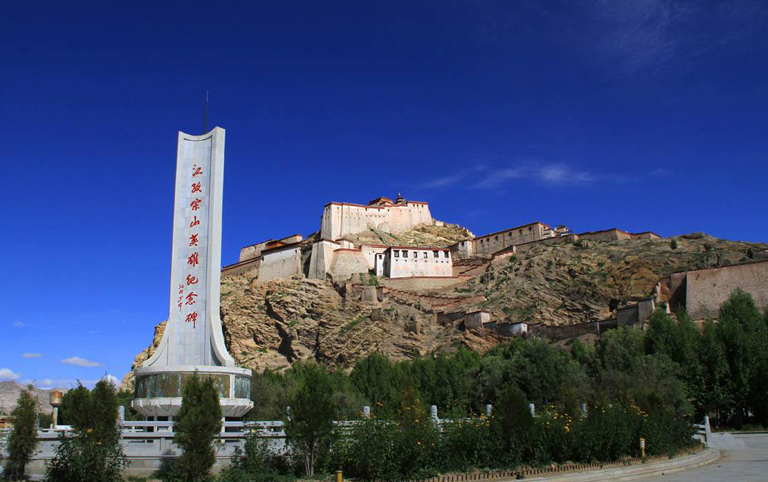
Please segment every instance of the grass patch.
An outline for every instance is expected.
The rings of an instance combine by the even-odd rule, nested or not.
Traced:
[[[354,319],[347,324],[342,327],[341,329],[341,333],[345,333],[356,327],[360,322],[366,318],[365,316],[361,316]]]

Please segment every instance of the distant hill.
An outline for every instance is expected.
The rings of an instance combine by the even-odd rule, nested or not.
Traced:
[[[13,381],[4,381],[0,383],[0,412],[8,414],[12,411],[21,392],[25,387]],[[45,389],[35,388],[35,393],[37,396],[40,410],[45,413],[52,414],[53,408],[49,402],[49,394],[52,389]],[[64,388],[54,388],[63,392],[68,390]]]

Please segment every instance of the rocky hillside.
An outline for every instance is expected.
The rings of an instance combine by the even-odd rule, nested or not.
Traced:
[[[260,284],[247,275],[228,277],[222,282],[221,309],[225,335],[230,351],[239,364],[256,369],[286,367],[296,360],[316,360],[337,368],[350,368],[359,357],[377,351],[396,359],[415,357],[435,351],[452,351],[461,346],[484,352],[502,341],[491,331],[465,331],[450,316],[478,308],[491,311],[496,322],[524,321],[560,325],[607,319],[615,315],[616,306],[650,296],[658,280],[676,271],[726,265],[768,258],[768,245],[727,241],[700,234],[679,237],[654,240],[586,241],[548,245],[534,244],[519,247],[518,254],[494,261],[478,258],[457,263],[456,274],[463,275],[452,283],[436,283],[431,286],[407,281],[366,278],[343,284],[303,279],[283,279]],[[366,285],[384,284],[384,300],[380,303],[363,302],[361,296]],[[138,363],[150,355],[158,342],[162,327],[157,327],[154,344],[137,357]]]
[[[447,247],[459,241],[470,238],[473,234],[466,229],[456,224],[430,225],[423,224],[402,233],[394,234],[375,229],[371,229],[354,235],[345,236],[357,245],[364,244],[381,244],[391,246],[425,246],[442,248]]]
[[[0,413],[8,414],[12,411],[16,404],[18,397],[25,387],[13,381],[4,381],[0,383]],[[35,394],[38,399],[39,405],[39,409],[43,412],[48,414],[52,413],[53,409],[49,402],[49,396],[50,390],[46,390],[35,388]],[[68,389],[58,388],[61,392],[66,392]]]

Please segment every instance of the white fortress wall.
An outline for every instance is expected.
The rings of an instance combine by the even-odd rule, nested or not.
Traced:
[[[542,239],[548,237],[552,237],[554,233],[549,226],[539,222],[508,229],[482,236],[477,237],[472,240],[474,253],[480,255],[490,255],[504,248]]]
[[[366,260],[370,269],[375,269],[376,263],[376,254],[387,252],[388,246],[384,245],[363,245],[359,248],[361,248],[362,253]]]
[[[367,274],[369,270],[367,262],[360,249],[355,249],[341,248],[334,251],[334,257],[330,271],[334,280],[346,280],[355,275],[360,273]]]
[[[399,206],[391,208],[389,226],[390,224],[390,232],[394,234],[411,229],[420,224],[433,224],[434,222],[430,212],[428,204],[419,202],[412,202],[410,201],[406,203],[405,207]]]
[[[429,277],[450,277],[453,275],[452,270],[452,258],[448,249],[417,248],[393,248],[388,251],[385,256],[385,274],[391,278],[414,277],[418,276]]]
[[[400,205],[376,206],[370,206],[342,203],[330,203],[324,207],[321,223],[321,238],[336,240],[347,235],[353,235],[373,228],[392,233],[398,233],[412,228],[419,224],[433,224],[433,220],[427,203],[408,202]]]
[[[277,278],[283,278],[290,277],[297,274],[302,274],[301,253],[300,245],[296,245],[273,251],[265,252],[259,272],[258,282],[265,282]]]
[[[312,244],[312,247],[308,277],[314,279],[325,279],[327,273],[329,273],[333,260],[334,255],[333,250],[340,248],[339,244],[333,241],[326,240],[322,240]]]

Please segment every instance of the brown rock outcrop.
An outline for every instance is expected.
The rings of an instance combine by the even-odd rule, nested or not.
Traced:
[[[768,245],[727,241],[703,235],[676,237],[674,250],[670,239],[642,239],[615,241],[566,242],[553,244],[535,243],[520,246],[516,255],[492,261],[486,259],[474,264],[464,284],[405,292],[384,288],[385,296],[380,305],[362,302],[362,284],[371,280],[358,280],[356,284],[335,285],[328,281],[293,278],[257,283],[246,274],[229,277],[222,282],[221,313],[225,337],[231,354],[240,365],[256,369],[281,369],[298,360],[315,360],[334,368],[348,369],[361,357],[373,352],[380,352],[394,359],[412,358],[434,352],[452,352],[460,346],[483,352],[502,342],[497,334],[489,330],[465,331],[459,328],[459,317],[437,316],[442,312],[461,312],[479,308],[490,311],[495,322],[523,321],[556,325],[565,325],[611,318],[618,306],[650,296],[659,280],[676,271],[733,264],[768,258]],[[156,330],[152,346],[137,356],[134,367],[151,355],[159,342],[163,330],[161,324]]]

